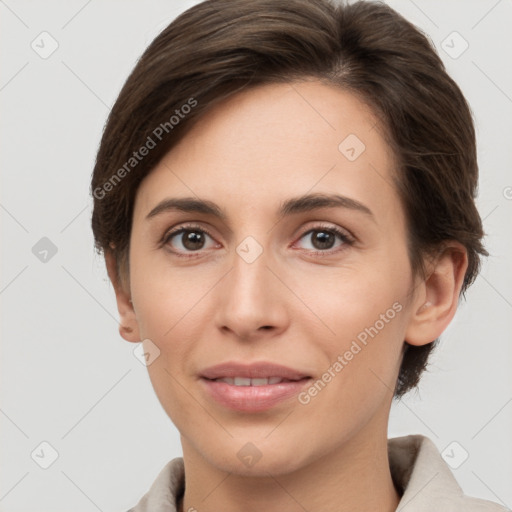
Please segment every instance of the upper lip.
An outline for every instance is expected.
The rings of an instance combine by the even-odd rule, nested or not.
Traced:
[[[210,379],[242,377],[249,378],[261,378],[278,377],[290,380],[300,380],[310,376],[297,370],[270,362],[260,362],[249,364],[245,364],[233,362],[226,362],[208,368],[202,371],[200,375],[205,378]]]

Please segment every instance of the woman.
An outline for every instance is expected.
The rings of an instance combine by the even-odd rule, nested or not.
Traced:
[[[400,510],[415,512],[433,510],[501,511],[503,506],[464,495],[432,441],[420,434],[387,440],[390,403],[417,385],[432,348],[455,314],[459,298],[476,277],[484,250],[482,224],[474,202],[478,176],[473,122],[468,104],[424,35],[385,4],[365,2],[337,6],[325,0],[209,0],[193,7],[174,20],[150,45],[127,80],[111,112],[99,149],[91,186],[94,202],[92,225],[97,249],[103,252],[116,295],[122,338],[142,343],[150,378],[161,404],[180,432],[184,456],[170,461],[132,512],[263,510],[309,511]]]

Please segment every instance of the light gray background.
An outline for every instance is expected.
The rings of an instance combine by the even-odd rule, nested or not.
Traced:
[[[136,346],[121,339],[117,330],[117,312],[112,288],[108,282],[103,261],[95,255],[90,227],[91,202],[88,190],[96,150],[108,111],[139,55],[164,26],[196,1],[36,1],[0,0],[2,54],[0,69],[1,134],[2,138],[0,216],[2,230],[0,296],[2,310],[1,405],[0,511],[60,512],[126,511],[139,500],[167,461],[182,454],[178,433],[158,402],[144,366],[132,354]],[[455,440],[446,455],[454,465],[467,451],[470,457],[453,471],[465,493],[512,506],[512,291],[512,198],[511,147],[512,137],[511,1],[394,0],[388,3],[429,34],[451,74],[463,90],[475,114],[481,175],[478,204],[488,235],[485,243],[492,254],[446,333],[418,393],[412,393],[392,409],[389,437],[420,432],[433,440],[441,452]],[[57,247],[57,253],[42,262],[31,250],[45,236]],[[45,30],[58,42],[58,49],[45,60],[31,48],[31,42],[50,49],[50,40],[40,41]],[[442,49],[444,39],[457,52],[462,41],[448,37],[455,30],[469,43],[469,48],[455,60]],[[47,441],[58,453],[58,459],[47,469],[42,469],[30,455],[43,464],[50,451],[42,442]]]

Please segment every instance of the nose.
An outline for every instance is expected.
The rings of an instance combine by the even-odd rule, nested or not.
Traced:
[[[248,340],[263,336],[274,336],[286,329],[289,321],[286,304],[286,300],[291,300],[290,293],[282,283],[283,276],[278,277],[279,271],[275,262],[271,262],[264,251],[253,261],[245,257],[244,252],[234,252],[232,267],[216,288],[215,306],[216,310],[215,316],[217,327],[225,332],[239,339]]]

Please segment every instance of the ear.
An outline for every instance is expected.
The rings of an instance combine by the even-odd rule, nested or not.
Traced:
[[[408,344],[418,346],[427,344],[437,339],[446,328],[456,313],[459,300],[459,296],[468,264],[466,248],[458,242],[450,241],[444,245],[444,249],[440,253],[429,265],[428,277],[419,284],[413,303],[413,310],[405,335],[405,340]]]
[[[135,312],[131,299],[129,290],[126,290],[118,278],[116,266],[116,259],[112,251],[105,251],[105,258],[107,271],[114,288],[118,310],[120,316],[119,333],[126,341],[135,342],[140,342],[139,330]]]

